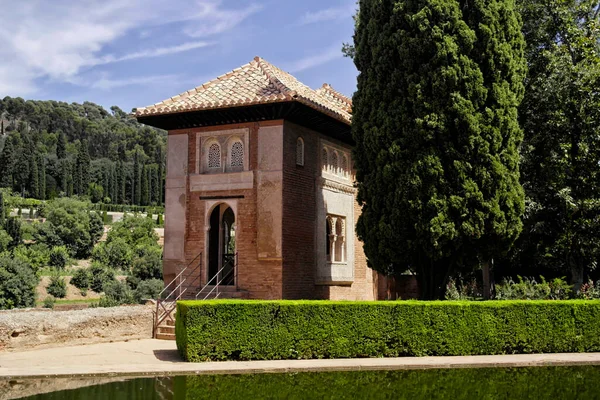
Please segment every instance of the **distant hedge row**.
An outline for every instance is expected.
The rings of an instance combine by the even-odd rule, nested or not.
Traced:
[[[397,302],[270,301],[214,300],[210,301],[182,301],[178,303],[176,323],[177,346],[181,355],[188,361],[302,359],[325,358],[471,355],[600,351],[600,301],[571,300],[567,301],[498,301],[484,302],[448,301],[426,302],[415,301]]]

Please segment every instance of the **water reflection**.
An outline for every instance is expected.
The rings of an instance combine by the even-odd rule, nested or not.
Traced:
[[[587,366],[581,367],[492,368],[391,371],[239,375],[210,375],[133,379],[108,382],[95,380],[58,380],[0,381],[0,400],[21,398],[50,400],[103,399],[117,400],[126,399],[157,399],[172,400],[197,399],[458,399],[600,399],[600,366]]]

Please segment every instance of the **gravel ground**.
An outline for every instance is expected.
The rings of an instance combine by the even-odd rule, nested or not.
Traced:
[[[55,347],[66,345],[88,344],[104,342],[120,341],[132,339],[152,338],[153,306],[127,306],[107,308],[91,308],[80,310],[65,311],[19,310],[0,311],[0,351],[17,351],[34,348]]]

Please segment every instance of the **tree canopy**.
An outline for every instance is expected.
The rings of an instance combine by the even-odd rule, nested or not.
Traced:
[[[525,195],[519,181],[519,146],[523,137],[517,121],[517,109],[524,93],[523,81],[526,70],[521,25],[512,0],[464,1],[428,0],[408,1],[392,0],[372,1],[362,0],[355,35],[354,61],[359,71],[358,89],[353,98],[353,136],[357,144],[354,155],[362,214],[358,221],[357,230],[372,267],[386,273],[416,270],[424,298],[442,297],[444,283],[453,271],[475,268],[495,256],[506,253],[521,231]]]

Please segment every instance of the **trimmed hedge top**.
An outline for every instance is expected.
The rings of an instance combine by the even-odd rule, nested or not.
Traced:
[[[600,301],[569,300],[565,301],[490,301],[486,302],[444,301],[353,302],[349,301],[280,301],[213,300],[209,301],[180,301],[176,323],[177,347],[187,361],[224,360],[291,359],[447,355],[466,355],[600,351]]]

